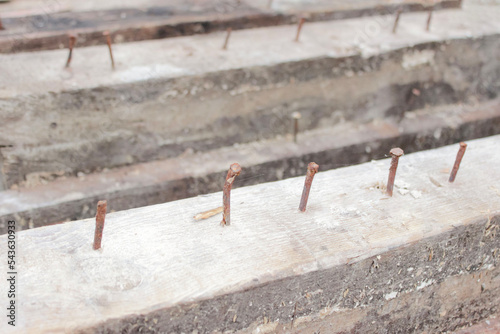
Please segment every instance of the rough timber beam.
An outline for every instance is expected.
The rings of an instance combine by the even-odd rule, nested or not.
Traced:
[[[500,86],[500,21],[500,6],[468,6],[462,10],[446,10],[434,14],[431,32],[425,31],[426,13],[407,13],[401,21],[397,34],[390,33],[394,17],[390,15],[329,22],[306,23],[299,43],[293,42],[297,26],[287,26],[233,31],[229,50],[221,50],[225,34],[213,34],[122,44],[113,49],[117,70],[112,70],[105,45],[75,49],[70,69],[64,69],[68,50],[60,50],[0,55],[0,162],[2,166],[0,188],[7,189],[47,175],[51,177],[73,176],[132,164],[175,157],[191,150],[198,152],[282,136],[289,132],[291,113],[302,112],[301,131],[323,129],[349,121],[362,123],[389,119],[400,120],[407,111],[444,104],[476,102],[497,96]]]
[[[355,123],[344,123],[332,128],[300,133],[298,144],[292,141],[291,136],[228,147],[202,153],[198,152],[186,153],[179,157],[112,169],[106,172],[87,174],[55,180],[44,184],[0,192],[0,234],[7,234],[7,222],[14,219],[18,222],[17,229],[27,229],[72,220],[78,220],[96,216],[96,200],[105,199],[113,203],[113,209],[118,211],[176,200],[219,191],[222,186],[228,165],[236,160],[245,166],[245,174],[236,182],[236,187],[252,185],[303,175],[308,162],[314,161],[321,165],[323,171],[361,163],[386,156],[388,146],[400,146],[406,153],[410,153],[500,133],[500,98],[488,102],[475,105],[454,104],[435,108],[426,108],[405,113],[405,117],[398,123],[387,121],[378,121],[362,125]]]
[[[447,182],[449,170],[454,161],[458,145],[402,156],[397,174],[395,196],[389,199],[383,192],[390,160],[377,161],[316,174],[306,213],[297,210],[304,177],[236,189],[232,193],[232,226],[225,228],[220,227],[220,216],[194,222],[193,215],[220,206],[221,193],[109,214],[106,219],[102,251],[92,251],[93,219],[18,232],[18,267],[21,293],[18,302],[21,322],[8,333],[59,333],[80,331],[86,333],[135,332],[250,332],[258,328],[259,332],[276,333],[291,327],[297,332],[308,333],[312,329],[327,333],[358,331],[363,332],[429,330],[437,332],[449,331],[498,313],[500,290],[500,187],[497,182],[500,178],[500,136],[470,141],[456,180],[452,185]],[[6,249],[6,236],[1,236],[0,249]],[[1,261],[0,271],[7,272],[5,261]]]
[[[307,17],[308,21],[336,20],[349,18],[393,13],[398,9],[410,12],[427,10],[430,5],[435,5],[435,10],[461,7],[461,0],[445,0],[434,2],[423,0],[359,0],[355,1],[333,0],[310,0],[306,2],[274,1],[268,9],[269,0],[171,0],[167,1],[147,0],[104,1],[95,0],[79,1],[59,0],[57,1],[16,1],[6,4],[0,4],[0,18],[4,21],[5,30],[0,30],[0,53],[22,52],[63,48],[66,44],[68,31],[79,35],[79,46],[103,45],[102,31],[110,30],[118,43],[207,33],[228,28],[239,29],[291,24],[297,21],[297,16]]]

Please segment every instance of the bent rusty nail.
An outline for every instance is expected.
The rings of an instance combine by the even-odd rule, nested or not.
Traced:
[[[400,148],[395,148],[391,149],[390,153],[392,157],[390,168],[389,176],[387,184],[387,194],[392,197],[393,196],[393,192],[394,182],[398,165],[399,156],[400,158],[404,153],[404,151]]]
[[[398,9],[396,13],[396,16],[395,21],[393,27],[392,33],[395,34],[397,29],[400,18],[402,11],[402,9]]]
[[[227,32],[224,44],[222,48],[223,50],[227,50],[228,43],[232,30],[232,28],[227,28]]]
[[[230,226],[230,192],[234,181],[236,176],[238,176],[241,172],[241,166],[237,163],[233,163],[230,167],[228,171],[226,179],[223,190],[223,218],[221,222],[221,226]]]
[[[66,65],[65,66],[66,68],[70,66],[70,63],[72,58],[72,54],[74,46],[76,43],[76,36],[72,35],[69,35],[69,44],[68,49],[69,47],[69,53]]]
[[[106,32],[103,32],[103,36],[107,37],[106,38],[106,41],[109,49],[110,57],[112,65],[112,68],[115,69],[115,65],[114,58],[113,56],[111,42],[112,44],[110,33],[108,31],[104,31]]]
[[[308,166],[307,171],[306,178],[303,190],[299,207],[299,210],[303,212],[306,210],[309,194],[312,182],[313,182],[314,175],[318,172],[319,168],[319,165],[314,162],[310,162]]]
[[[460,166],[461,161],[464,155],[465,151],[467,147],[467,144],[463,142],[460,142],[460,147],[458,152],[456,158],[453,168],[450,175],[449,180],[450,183],[454,182],[455,178]]]
[[[298,42],[299,40],[300,35],[304,22],[305,22],[305,18],[301,18],[298,24],[297,32],[296,35],[295,42]]]
[[[429,31],[430,30],[430,26],[431,22],[434,9],[432,6],[429,11],[428,17],[426,25],[426,31]]]
[[[103,200],[105,201],[99,201],[97,205],[96,221],[96,225],[94,238],[93,249],[96,250],[101,248],[101,244],[104,225],[107,206],[107,201]]]

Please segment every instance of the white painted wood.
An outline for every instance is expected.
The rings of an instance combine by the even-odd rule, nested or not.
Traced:
[[[193,217],[198,213],[218,207],[222,201],[222,192],[169,203],[107,214],[101,251],[92,251],[95,220],[91,219],[18,232],[18,327],[8,329],[5,321],[0,322],[0,333],[68,333],[81,326],[88,326],[107,319],[142,313],[177,304],[209,298],[278,279],[360,260],[448,230],[500,211],[500,156],[499,151],[500,135],[488,138],[470,141],[455,182],[451,185],[447,181],[459,144],[434,150],[406,155],[400,159],[393,199],[388,197],[376,186],[385,185],[390,159],[319,173],[315,176],[306,213],[298,212],[304,177],[237,189],[232,192],[231,227],[220,227],[221,214],[197,222]],[[5,305],[6,279],[1,279],[2,305]],[[0,243],[3,255],[6,248],[6,236],[1,236]],[[0,264],[1,273],[8,272],[3,258]]]

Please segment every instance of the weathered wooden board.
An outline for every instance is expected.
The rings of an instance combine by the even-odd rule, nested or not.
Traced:
[[[117,45],[114,49],[117,69],[111,70],[107,47],[75,48],[71,68],[63,69],[68,50],[49,51],[0,56],[0,95],[2,111],[0,115],[0,146],[4,189],[40,178],[48,173],[50,177],[73,175],[176,156],[188,150],[201,151],[283,135],[289,128],[289,115],[296,110],[302,112],[301,130],[324,127],[341,122],[345,119],[364,121],[389,117],[400,118],[405,111],[424,106],[492,97],[489,92],[498,90],[500,33],[499,8],[492,6],[473,6],[460,10],[447,10],[435,14],[431,32],[425,32],[426,13],[411,13],[403,15],[397,35],[391,34],[394,16],[373,17],[324,23],[305,23],[299,44],[293,41],[297,27],[292,26],[234,31],[228,51],[221,50],[225,35],[218,34]],[[419,89],[420,97],[414,98],[413,89]]]
[[[408,13],[401,18],[397,34],[391,34],[394,15],[361,18],[339,21],[306,23],[301,33],[300,43],[294,42],[297,25],[233,31],[228,50],[221,50],[226,32],[200,36],[189,36],[157,41],[145,41],[114,46],[114,55],[117,66],[115,71],[111,71],[107,45],[75,48],[70,69],[63,69],[68,53],[67,49],[28,53],[0,55],[0,68],[4,74],[0,77],[0,98],[7,98],[22,94],[69,91],[167,78],[175,78],[248,67],[269,66],[280,63],[289,63],[307,59],[322,58],[340,58],[358,55],[368,58],[378,53],[401,49],[413,45],[445,39],[458,39],[498,35],[500,24],[496,19],[500,11],[499,6],[469,6],[463,10],[447,10],[434,13],[431,32],[424,31],[427,15],[423,13]],[[412,68],[430,60],[427,54],[418,57],[405,59],[405,67]],[[193,92],[177,92],[177,96],[184,94],[198,95],[208,88],[199,87]]]
[[[94,223],[92,219],[30,230],[18,233],[18,270],[19,274],[18,325],[10,329],[2,322],[2,332],[33,333],[60,333],[95,325],[102,321],[134,314],[143,314],[174,306],[249,289],[282,279],[356,262],[451,230],[498,214],[500,209],[500,156],[499,151],[500,135],[468,142],[468,147],[455,183],[448,184],[449,171],[454,161],[458,145],[403,156],[400,160],[394,197],[389,199],[382,191],[387,178],[389,159],[316,174],[306,213],[297,210],[304,180],[302,177],[237,189],[232,194],[232,226],[223,228],[219,225],[220,215],[201,221],[192,219],[195,214],[220,206],[222,197],[219,193],[158,205],[109,214],[106,219],[102,251],[92,251]],[[6,236],[1,236],[0,249],[6,249]],[[7,272],[5,261],[1,261],[1,272]],[[1,290],[6,291],[6,282],[2,279]]]
[[[236,187],[246,186],[303,175],[307,164],[306,157],[320,164],[323,171],[382,158],[387,154],[386,143],[392,143],[403,148],[408,154],[426,148],[443,146],[462,140],[475,139],[479,136],[500,134],[500,98],[492,101],[471,106],[460,104],[439,107],[434,109],[428,108],[406,113],[404,119],[397,124],[390,120],[361,124],[347,122],[332,128],[301,132],[298,143],[294,143],[290,136],[239,145],[236,150],[233,146],[203,153],[199,152],[186,153],[179,157],[112,169],[104,173],[94,173],[60,179],[45,184],[12,190],[0,191],[0,234],[7,233],[7,220],[17,219],[17,229],[26,229],[63,221],[83,219],[95,216],[95,203],[100,199],[111,201],[113,209],[118,211],[196,196],[221,190],[228,165],[235,161],[245,166],[245,174],[238,179]],[[348,157],[346,151],[352,152]]]
[[[93,1],[78,2],[66,1],[16,1],[0,5],[0,16],[3,20],[5,29],[0,31],[0,52],[16,52],[55,49],[61,48],[66,44],[68,31],[79,34],[79,46],[103,44],[102,32],[109,29],[116,36],[115,43],[206,33],[229,28],[237,29],[289,24],[297,21],[297,16],[307,16],[309,21],[335,20],[355,17],[393,13],[399,8],[406,12],[427,10],[430,5],[435,5],[436,10],[444,8],[456,8],[461,6],[461,0],[444,0],[436,2],[427,0],[368,0],[346,1],[341,0],[273,1],[269,7],[269,0],[202,0],[178,0],[160,1],[156,0],[124,1]]]

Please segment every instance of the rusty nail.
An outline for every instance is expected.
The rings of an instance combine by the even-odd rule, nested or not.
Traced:
[[[392,33],[395,34],[398,26],[399,21],[402,11],[402,9],[398,9],[396,13],[396,17],[395,20],[393,27]]]
[[[429,31],[430,30],[430,26],[433,13],[434,8],[432,6],[429,11],[426,27],[426,31]]]
[[[76,36],[72,35],[69,35],[69,53],[66,65],[65,67],[69,67],[71,62],[73,49],[76,42]]]
[[[307,171],[306,178],[302,194],[301,201],[299,206],[299,210],[303,212],[306,210],[307,203],[311,186],[314,176],[318,171],[319,167],[315,162],[311,162],[308,166]]]
[[[223,218],[220,225],[225,226],[225,225],[230,226],[230,192],[234,181],[236,176],[238,176],[241,172],[241,166],[237,163],[233,163],[228,171],[225,183],[223,189]]]
[[[0,19],[0,30],[5,30],[5,26],[4,28],[1,18]]]
[[[232,28],[227,28],[227,32],[224,44],[222,49],[225,50],[227,50],[228,43],[232,30]]]
[[[111,60],[113,70],[114,68],[115,70],[115,64],[113,56],[111,42],[112,44],[110,33],[108,31],[104,31],[106,32],[103,32],[103,36],[107,37],[106,38],[106,41],[108,46]]]
[[[97,205],[96,222],[95,234],[94,239],[93,249],[96,250],[101,248],[101,243],[104,225],[107,206],[107,201],[103,200],[105,201],[99,201]]]
[[[388,195],[392,197],[393,193],[394,182],[396,174],[396,169],[397,171],[399,157],[401,157],[404,153],[404,151],[400,148],[395,148],[391,149],[390,154],[392,157],[390,169],[389,176],[387,184],[387,191]]]
[[[293,135],[294,141],[296,144],[297,140],[297,136],[299,129],[299,121],[301,118],[301,114],[298,112],[294,112],[292,115],[292,117],[294,121],[294,128]]]
[[[297,32],[295,40],[295,42],[298,42],[299,40],[300,35],[302,28],[303,25],[305,21],[305,18],[301,18],[298,24]]]
[[[460,166],[461,161],[464,155],[465,151],[467,147],[467,144],[463,142],[460,142],[460,147],[458,152],[456,158],[453,168],[450,175],[449,180],[450,183],[454,182],[455,178]]]

